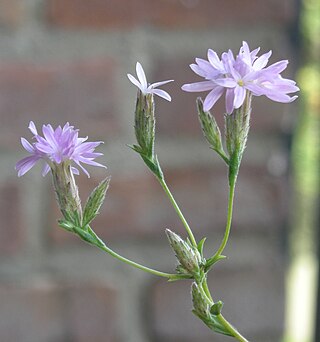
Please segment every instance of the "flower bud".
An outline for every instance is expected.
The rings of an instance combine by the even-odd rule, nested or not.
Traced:
[[[192,284],[191,290],[193,305],[193,313],[202,319],[206,321],[210,316],[210,304],[208,300],[203,294],[200,290],[197,284],[195,282],[193,283]]]
[[[228,152],[230,157],[230,161],[237,162],[239,165],[246,145],[248,134],[250,126],[251,104],[251,99],[252,95],[248,92],[245,100],[242,106],[229,115],[225,115],[226,135],[226,144]]]
[[[55,191],[58,204],[63,215],[66,220],[73,223],[77,225],[81,225],[82,216],[82,212],[81,203],[78,191],[71,168],[70,163],[65,161],[59,164],[53,162],[51,167],[52,169],[53,183]]]
[[[203,103],[200,97],[197,100],[197,106],[199,118],[201,125],[203,133],[211,148],[216,151],[222,151],[223,149],[222,145],[220,129],[219,128],[214,117],[209,113],[211,112],[205,112],[203,109]]]
[[[150,160],[154,160],[154,151],[155,129],[155,117],[154,113],[155,107],[154,102],[154,98],[153,94],[144,94],[140,91],[138,91],[136,106],[135,115],[135,133],[137,141],[139,146],[138,146],[140,153]]]
[[[176,256],[180,264],[177,267],[177,273],[185,273],[190,274],[196,277],[200,274],[200,266],[202,259],[200,254],[198,250],[192,246],[187,242],[186,242],[178,235],[166,228],[166,234],[168,238],[170,244],[175,253]]]
[[[193,304],[193,308],[192,312],[198,317],[212,330],[218,333],[229,336],[235,336],[223,325],[222,325],[217,316],[220,315],[223,303],[220,301],[212,305],[202,290],[201,292],[200,286],[195,283],[192,284],[191,292]]]

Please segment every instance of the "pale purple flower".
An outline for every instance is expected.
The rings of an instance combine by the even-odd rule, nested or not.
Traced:
[[[284,78],[279,74],[288,66],[288,61],[283,60],[266,67],[272,52],[270,51],[259,57],[257,55],[260,48],[250,51],[248,44],[244,42],[235,58],[231,50],[223,53],[220,60],[215,52],[208,50],[208,61],[196,58],[196,64],[190,64],[191,69],[200,76],[204,77],[206,81],[183,85],[182,89],[189,92],[210,91],[206,97],[204,103],[204,110],[209,111],[226,90],[226,112],[230,114],[235,109],[241,107],[244,102],[247,93],[250,92],[256,96],[264,95],[275,101],[285,103],[294,101],[298,96],[290,97],[288,94],[299,90],[294,81]]]
[[[155,89],[155,88],[173,81],[174,80],[169,80],[158,82],[152,84],[148,84],[145,73],[143,69],[141,64],[138,62],[136,64],[136,72],[138,79],[138,80],[133,76],[131,74],[127,74],[128,77],[131,82],[140,89],[140,90],[144,95],[149,94],[154,94],[159,96],[169,101],[171,101],[171,97],[167,92],[160,89]]]
[[[19,177],[23,175],[31,169],[39,160],[43,160],[44,162],[42,173],[44,177],[55,164],[60,164],[63,162],[73,162],[82,169],[85,174],[90,177],[89,172],[80,164],[82,163],[95,166],[104,167],[106,166],[94,161],[95,158],[101,156],[103,153],[94,152],[95,148],[103,142],[86,142],[87,138],[78,138],[78,130],[66,123],[63,127],[59,126],[54,130],[50,124],[42,126],[43,137],[39,135],[34,123],[30,120],[29,128],[33,135],[34,143],[29,143],[25,138],[21,138],[22,145],[31,155],[24,158],[17,163],[15,168],[18,172]],[[71,169],[74,174],[79,174],[79,170],[75,167],[71,165]]]

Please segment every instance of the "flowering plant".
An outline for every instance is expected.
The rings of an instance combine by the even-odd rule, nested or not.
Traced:
[[[92,191],[83,209],[73,174],[79,174],[78,166],[89,178],[89,174],[82,164],[105,167],[94,160],[103,154],[94,151],[102,142],[86,142],[87,138],[78,138],[78,131],[68,124],[53,129],[51,125],[44,125],[42,129],[43,137],[38,134],[35,124],[31,121],[29,127],[34,139],[32,144],[22,137],[21,143],[30,156],[24,158],[15,165],[19,176],[25,175],[40,159],[44,164],[42,174],[45,175],[51,170],[57,201],[63,217],[59,222],[59,226],[75,234],[88,243],[97,247],[123,262],[149,273],[166,278],[170,281],[185,279],[192,279],[191,293],[193,304],[193,313],[203,321],[211,330],[234,338],[239,341],[248,341],[222,315],[223,302],[213,300],[207,282],[208,271],[220,260],[225,258],[223,253],[230,235],[235,187],[243,154],[245,149],[250,126],[251,106],[252,97],[263,95],[274,101],[286,103],[294,101],[297,97],[288,95],[299,90],[294,81],[284,78],[279,74],[287,67],[288,61],[281,61],[266,67],[272,51],[257,57],[260,48],[250,51],[245,41],[236,57],[230,51],[222,53],[221,60],[213,50],[208,49],[208,61],[196,57],[196,64],[190,64],[191,69],[206,80],[200,82],[182,85],[182,89],[189,92],[210,91],[204,101],[197,99],[197,107],[199,119],[204,135],[210,146],[222,159],[228,168],[229,196],[225,233],[218,248],[210,257],[206,258],[204,251],[205,238],[197,242],[192,230],[168,187],[155,150],[155,109],[154,94],[170,101],[171,97],[167,92],[157,88],[173,81],[171,80],[148,84],[144,71],[140,63],[136,64],[137,79],[129,73],[128,78],[138,89],[135,113],[135,134],[137,142],[130,147],[139,154],[146,165],[156,177],[186,229],[188,237],[184,239],[170,230],[165,231],[178,262],[175,273],[165,273],[137,263],[116,253],[101,240],[91,227],[91,223],[98,214],[105,197],[110,178],[104,180]],[[221,133],[215,119],[209,111],[224,93],[226,104],[225,125],[225,141],[223,141]]]

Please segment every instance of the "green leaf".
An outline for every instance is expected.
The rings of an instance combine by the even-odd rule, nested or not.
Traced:
[[[105,245],[105,244],[96,234],[91,228],[90,226],[87,226],[88,230],[88,232],[96,241],[96,246],[100,247],[104,247]]]
[[[127,144],[126,146],[127,146],[133,150],[134,151],[140,154],[143,153],[143,152],[140,146],[136,145],[131,145]]]
[[[212,305],[212,307],[210,309],[211,314],[212,314],[216,316],[220,314],[221,314],[222,306],[223,308],[223,302],[221,301],[219,301]]]
[[[111,177],[107,177],[93,190],[87,201],[83,214],[83,220],[82,227],[85,227],[92,222],[93,219],[97,216],[102,205],[104,201],[106,193],[106,190],[107,192]]]
[[[96,245],[97,243],[97,239],[88,232],[87,232],[80,228],[76,227],[74,227],[74,232],[83,240],[89,243],[90,244]]]
[[[206,272],[210,270],[210,269],[214,264],[220,260],[224,259],[227,257],[223,255],[218,255],[220,256],[214,256],[208,259],[205,265],[205,270]]]
[[[201,239],[197,246],[197,248],[202,257],[203,257],[203,250],[204,244],[206,240],[206,237],[202,238],[204,239]]]
[[[58,220],[58,225],[62,228],[70,232],[73,232],[74,224],[72,222],[61,219],[62,220]]]

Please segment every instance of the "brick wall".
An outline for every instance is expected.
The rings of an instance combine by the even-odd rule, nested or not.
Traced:
[[[111,247],[125,256],[169,272],[173,271],[175,261],[166,241],[163,228],[169,228],[185,236],[183,228],[159,186],[136,155],[124,145],[134,142],[133,115],[136,91],[126,78],[126,73],[133,72],[137,59],[143,64],[150,82],[172,78],[176,81],[165,87],[173,97],[172,104],[157,98],[157,151],[170,186],[198,238],[208,236],[207,251],[217,247],[223,234],[226,212],[226,170],[220,161],[211,153],[202,136],[195,111],[196,94],[183,93],[180,89],[181,84],[197,79],[188,67],[196,55],[204,57],[209,47],[221,52],[228,48],[238,51],[242,40],[247,40],[252,47],[261,46],[263,51],[273,49],[273,61],[284,58],[292,61],[286,76],[293,78],[296,52],[290,43],[290,32],[296,16],[295,0],[246,0],[240,1],[220,0],[0,0],[0,180],[0,342],[63,342],[102,341],[106,342],[197,341],[228,341],[227,337],[214,335],[191,314],[190,282],[168,283],[123,265],[58,228],[56,222],[59,217],[49,176],[43,179],[37,167],[19,180],[13,170],[15,162],[24,154],[19,142],[20,136],[28,137],[27,124],[32,119],[39,126],[44,123],[61,124],[70,121],[92,140],[105,140],[103,162],[107,164],[112,181],[104,208],[93,227]],[[226,252],[229,257],[211,272],[210,283],[214,297],[225,302],[224,313],[251,341],[268,342],[279,340],[283,331],[285,251],[284,247],[289,193],[287,176],[288,154],[286,137],[290,131],[295,105],[275,104],[257,97],[254,102],[252,129],[237,188],[232,236]],[[91,169],[92,178],[77,177],[83,199],[105,175],[105,171]],[[217,112],[223,112],[222,102]]]

